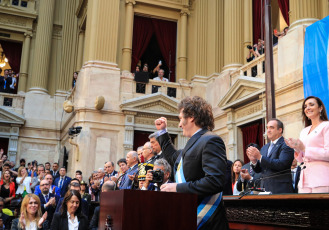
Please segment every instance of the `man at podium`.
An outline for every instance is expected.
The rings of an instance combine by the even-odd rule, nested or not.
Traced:
[[[163,156],[169,163],[175,171],[175,179],[176,183],[170,183],[164,184],[160,187],[161,191],[170,192],[192,193],[198,195],[197,221],[198,229],[207,230],[229,229],[222,198],[222,193],[225,182],[226,162],[226,154],[224,142],[219,136],[211,132],[214,127],[214,120],[212,112],[212,107],[203,99],[197,96],[184,98],[179,104],[178,107],[180,123],[179,124],[183,131],[183,135],[190,138],[183,150],[176,150],[167,131],[167,121],[165,117],[161,117],[154,122],[157,129],[157,139],[161,147]]]

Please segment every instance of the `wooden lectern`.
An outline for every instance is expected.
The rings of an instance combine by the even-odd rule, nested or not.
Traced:
[[[131,230],[135,229],[152,230],[156,229],[159,230],[192,230],[197,228],[197,196],[193,194],[174,193],[150,191],[128,190],[122,190],[118,191],[105,192],[101,194],[100,205],[99,230],[105,230],[106,218],[110,215],[112,224],[112,230]]]

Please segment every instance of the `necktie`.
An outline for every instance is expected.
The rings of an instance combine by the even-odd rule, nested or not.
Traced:
[[[45,195],[46,203],[49,201],[49,195],[47,195],[49,194]]]
[[[292,181],[293,187],[295,190],[295,172],[293,169],[291,173],[292,175]]]
[[[59,182],[59,185],[58,185],[61,190],[63,183],[63,179],[62,176]]]
[[[272,149],[273,149],[274,145],[271,141],[270,147],[268,149],[267,157],[269,157]]]

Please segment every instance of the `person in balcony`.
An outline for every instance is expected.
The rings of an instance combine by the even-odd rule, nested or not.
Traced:
[[[7,68],[4,72],[4,76],[0,78],[0,92],[9,93],[10,93],[10,86],[12,83],[12,79],[9,74],[9,70]]]
[[[74,72],[73,76],[72,87],[73,89],[75,87],[77,80],[78,76],[78,72]]]
[[[164,70],[162,69],[161,68],[158,72],[158,76],[153,79],[154,80],[162,81],[166,82],[170,82],[169,81],[168,79],[164,77]]]
[[[10,93],[14,93],[15,89],[17,85],[17,78],[19,75],[18,73],[16,76],[15,72],[12,72],[11,76],[12,80],[12,82],[10,86]]]

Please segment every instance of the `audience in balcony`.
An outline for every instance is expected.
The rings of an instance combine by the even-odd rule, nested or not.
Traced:
[[[4,72],[4,76],[2,77],[1,75],[0,80],[0,92],[9,93],[11,93],[11,89],[10,86],[12,83],[12,78],[9,73],[9,69],[6,69]]]
[[[275,28],[274,32],[274,36],[278,38],[279,39],[285,36],[287,33],[289,29],[289,27],[285,27],[283,31],[282,32],[278,32]]]
[[[72,88],[74,88],[76,84],[78,77],[78,72],[74,72],[73,77],[72,84]]]
[[[169,82],[169,80],[168,79],[164,77],[164,70],[163,69],[159,69],[158,74],[159,75],[152,80],[155,80],[167,82]]]

